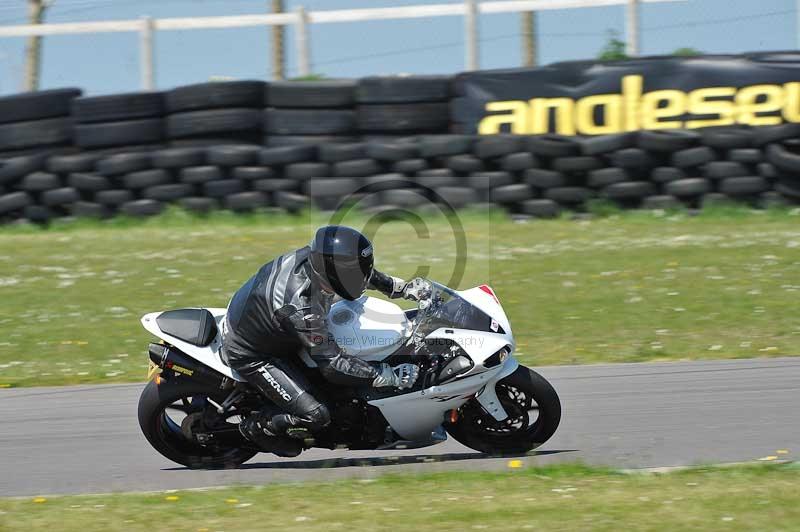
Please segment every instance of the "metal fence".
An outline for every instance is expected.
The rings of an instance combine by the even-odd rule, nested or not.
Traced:
[[[681,2],[686,0],[519,0],[479,2],[475,0],[464,0],[463,3],[436,4],[381,8],[309,11],[300,6],[293,13],[156,19],[147,16],[140,19],[30,25],[0,26],[0,37],[16,37],[102,33],[135,32],[140,35],[140,77],[142,90],[154,90],[155,80],[154,38],[158,31],[193,30],[269,26],[295,26],[294,44],[298,59],[298,73],[301,77],[311,75],[311,25],[316,24],[455,16],[463,17],[465,42],[465,70],[479,69],[479,17],[492,14],[530,12],[621,5],[626,5],[626,42],[628,55],[637,56],[639,49],[639,3]]]

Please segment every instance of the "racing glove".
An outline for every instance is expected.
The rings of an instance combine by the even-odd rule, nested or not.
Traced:
[[[430,282],[423,278],[418,277],[406,283],[403,289],[403,298],[416,302],[427,299],[431,296],[432,290],[432,286]]]
[[[373,387],[377,388],[386,387],[393,387],[401,389],[406,389],[412,387],[418,378],[420,368],[416,365],[407,363],[392,367],[387,364],[382,364],[377,368],[379,375],[373,381]]]
[[[368,288],[372,289],[376,289],[393,299],[400,298],[403,294],[403,290],[407,283],[403,279],[385,274],[377,270],[374,270],[370,279]]]

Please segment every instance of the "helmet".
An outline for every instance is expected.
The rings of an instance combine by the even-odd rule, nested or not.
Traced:
[[[368,238],[356,230],[348,227],[331,225],[319,228],[310,245],[310,261],[311,267],[324,288],[327,288],[344,299],[355,300],[364,293],[373,271],[373,250],[372,245]]]

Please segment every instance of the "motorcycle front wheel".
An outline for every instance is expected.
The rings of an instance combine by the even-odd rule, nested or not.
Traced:
[[[497,382],[495,389],[497,396],[509,416],[504,420],[496,421],[474,398],[459,409],[458,421],[445,424],[445,428],[452,437],[464,445],[480,452],[493,455],[506,455],[521,454],[536,448],[546,442],[555,432],[560,422],[561,414],[561,405],[557,393],[549,382],[533,370],[520,366],[515,372]]]
[[[233,442],[238,438],[237,416],[233,413],[230,419],[221,420],[222,426],[208,427],[203,422],[207,418],[206,409],[211,408],[208,398],[220,403],[226,398],[219,396],[219,392],[190,381],[186,382],[165,381],[160,384],[150,380],[140,396],[138,408],[138,417],[141,430],[148,441],[160,454],[173,461],[191,468],[204,468],[213,469],[237,467],[257,454],[257,451],[225,443],[213,441],[203,444],[188,436],[194,431],[219,431],[233,435]]]

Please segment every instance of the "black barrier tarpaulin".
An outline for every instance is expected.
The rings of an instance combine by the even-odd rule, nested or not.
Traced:
[[[460,130],[467,133],[493,134],[498,133],[534,134],[553,132],[568,135],[596,135],[648,129],[695,128],[741,124],[757,126],[800,121],[800,52],[787,51],[738,55],[710,55],[691,57],[660,56],[608,62],[582,61],[560,63],[538,68],[467,72],[456,77],[455,90],[459,97],[452,101],[452,119]]]

